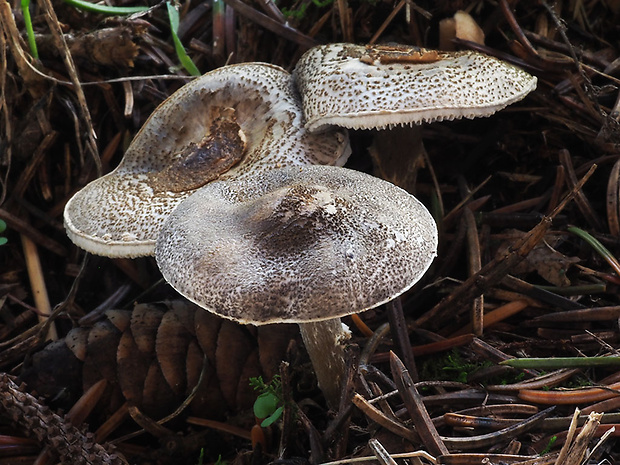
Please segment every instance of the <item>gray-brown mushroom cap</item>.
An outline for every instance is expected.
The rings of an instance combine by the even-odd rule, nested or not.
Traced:
[[[536,78],[516,67],[495,58],[472,51],[453,52],[417,51],[400,46],[391,48],[367,47],[343,43],[315,47],[307,51],[296,65],[294,76],[303,100],[307,128],[312,131],[320,130],[332,125],[358,129],[381,128],[398,125],[488,116],[521,99],[536,87]]]
[[[164,278],[182,295],[218,315],[244,323],[303,322],[325,320],[369,309],[394,298],[407,290],[423,275],[436,255],[437,231],[433,218],[420,202],[405,191],[387,182],[360,172],[329,166],[286,167],[261,173],[251,178],[210,183],[182,202],[166,220],[156,245],[156,259]]]
[[[294,88],[291,75],[277,66],[259,63],[247,63],[219,68],[185,85],[159,106],[135,137],[118,167],[111,173],[90,183],[73,197],[65,207],[64,220],[68,236],[79,246],[95,254],[118,257],[132,257],[153,254],[156,238],[164,221],[173,209],[199,187],[214,179],[241,178],[259,170],[266,170],[285,165],[322,164],[344,164],[349,153],[347,133],[343,130],[337,129],[318,137],[304,129],[300,98]]]

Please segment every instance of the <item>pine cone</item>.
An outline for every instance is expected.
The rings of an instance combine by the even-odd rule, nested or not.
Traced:
[[[125,400],[136,406],[144,413],[156,419],[171,413],[186,399],[198,382],[203,369],[202,383],[190,405],[190,414],[214,419],[221,418],[228,412],[234,412],[250,407],[256,396],[249,384],[249,377],[262,376],[267,380],[277,373],[279,363],[283,358],[288,344],[297,329],[295,325],[244,326],[219,318],[187,301],[171,301],[136,305],[132,311],[108,309],[105,313],[106,318],[89,327],[77,327],[70,331],[64,339],[50,344],[32,357],[32,365],[20,375],[30,388],[46,398],[56,398],[60,392],[67,394],[67,405],[71,405],[80,394],[102,378],[109,382],[105,400],[110,411],[115,411]]]

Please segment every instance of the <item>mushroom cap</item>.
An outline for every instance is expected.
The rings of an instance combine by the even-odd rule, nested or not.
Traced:
[[[350,44],[331,44],[312,48],[301,57],[294,71],[294,76],[303,99],[306,127],[312,131],[318,131],[332,125],[358,129],[383,128],[398,125],[488,116],[521,99],[536,87],[536,78],[514,66],[492,57],[472,51],[450,52],[433,52],[438,59],[427,62],[422,53],[411,47],[411,59],[404,58],[384,64],[380,62],[368,63],[367,56],[382,55],[382,46],[367,47]]]
[[[412,195],[390,183],[361,172],[330,166],[286,167],[262,172],[251,178],[213,182],[201,188],[181,203],[167,219],[157,240],[156,259],[164,278],[180,293],[192,301],[217,315],[243,323],[262,324],[281,322],[306,322],[330,319],[372,308],[390,300],[407,290],[421,278],[436,255],[438,238],[435,221],[423,205]]]
[[[294,88],[291,75],[277,66],[259,63],[245,63],[216,69],[182,87],[159,106],[139,131],[116,169],[84,187],[65,205],[64,220],[67,234],[74,243],[92,253],[114,257],[132,257],[153,254],[156,239],[163,222],[175,207],[199,187],[213,179],[242,178],[256,172],[285,165],[322,164],[343,165],[350,152],[346,130],[336,129],[325,135],[313,135],[304,129],[300,98]],[[241,159],[221,164],[222,146],[241,151]]]

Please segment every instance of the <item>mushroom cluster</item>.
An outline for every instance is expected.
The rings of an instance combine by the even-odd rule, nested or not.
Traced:
[[[292,75],[275,66],[259,63],[232,65],[210,72],[181,88],[154,112],[131,144],[118,168],[88,185],[67,203],[64,219],[68,235],[78,246],[97,254],[124,258],[154,254],[164,278],[181,294],[209,311],[239,322],[259,325],[278,321],[297,322],[316,371],[319,384],[331,406],[337,402],[344,365],[342,342],[348,337],[338,317],[373,308],[402,294],[421,278],[437,253],[437,228],[428,210],[409,193],[383,180],[342,167],[350,152],[346,130],[340,128],[377,128],[465,117],[487,116],[524,97],[536,84],[536,79],[516,67],[475,52],[436,52],[401,46],[365,47],[347,43],[313,47],[301,58]]]
[[[350,150],[346,131],[336,128],[318,136],[305,129],[302,106],[290,73],[277,66],[261,63],[245,63],[218,68],[183,86],[160,105],[149,118],[131,143],[118,167],[110,173],[91,182],[70,199],[65,208],[64,221],[67,234],[75,244],[94,254],[112,257],[132,257],[153,255],[156,239],[164,221],[176,206],[199,188],[214,179],[241,178],[281,166],[314,164],[343,165],[349,156]]]

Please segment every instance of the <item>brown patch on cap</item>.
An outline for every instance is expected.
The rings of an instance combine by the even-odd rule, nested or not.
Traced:
[[[161,171],[147,175],[146,182],[157,192],[182,192],[196,189],[217,178],[242,160],[246,150],[246,138],[236,120],[234,108],[214,108],[211,125],[208,133],[197,143],[191,142],[181,150],[178,156],[179,159]]]
[[[361,62],[373,65],[399,63],[431,63],[440,59],[438,51],[412,46],[398,45],[366,45],[366,53],[359,58]]]

